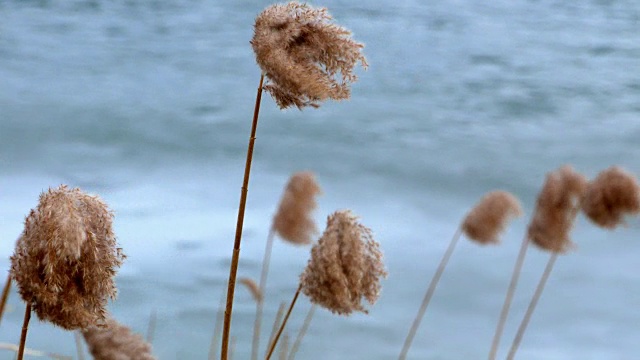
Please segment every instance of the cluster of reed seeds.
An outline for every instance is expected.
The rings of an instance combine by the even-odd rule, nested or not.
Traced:
[[[313,173],[306,171],[293,174],[285,188],[269,230],[259,284],[249,278],[236,279],[253,147],[262,91],[267,91],[282,110],[292,106],[318,108],[323,101],[349,99],[351,83],[357,80],[354,69],[357,64],[367,67],[362,44],[352,39],[350,31],[333,23],[327,10],[295,2],[270,6],[258,15],[251,44],[262,72],[256,102],[239,209],[236,236],[232,256],[224,315],[216,319],[216,329],[222,330],[222,342],[216,333],[208,358],[215,359],[220,348],[220,359],[227,360],[232,354],[230,331],[235,283],[240,282],[252,293],[257,305],[252,344],[252,360],[272,357],[278,343],[280,359],[294,359],[317,305],[337,314],[367,313],[380,296],[381,279],[387,276],[380,248],[371,231],[349,210],[338,210],[328,216],[325,231],[319,236],[312,214],[321,190]],[[23,359],[30,315],[33,311],[39,319],[82,335],[95,359],[107,360],[154,359],[150,343],[114,319],[106,310],[108,300],[116,297],[115,275],[125,257],[116,242],[112,229],[113,214],[100,198],[62,184],[41,194],[38,204],[26,217],[24,230],[18,239],[0,304],[0,320],[12,281],[16,284],[27,309],[16,358]],[[611,230],[624,223],[625,216],[640,212],[639,186],[633,175],[617,166],[606,169],[590,181],[569,166],[564,166],[548,174],[541,190],[518,256],[489,354],[490,359],[496,358],[504,326],[529,242],[552,254],[507,358],[513,358],[535,306],[558,255],[573,249],[570,234],[576,216],[581,212],[597,225]],[[405,359],[417,330],[442,274],[461,235],[481,245],[498,244],[500,235],[510,219],[523,215],[521,203],[512,193],[499,190],[487,193],[465,216],[445,253],[427,290],[398,357]],[[262,355],[260,343],[263,310],[272,245],[276,236],[296,246],[312,245],[307,266],[301,274],[297,289],[289,306],[282,305]],[[292,346],[284,329],[300,293],[306,295],[313,304]]]

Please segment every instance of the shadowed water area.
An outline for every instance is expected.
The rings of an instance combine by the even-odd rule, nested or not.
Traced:
[[[415,339],[409,359],[483,359],[487,355],[518,247],[546,172],[568,162],[589,177],[616,163],[640,175],[640,4],[636,1],[587,1],[574,4],[560,1],[341,1],[311,2],[324,7],[363,44],[371,68],[361,72],[350,101],[324,104],[320,109],[280,111],[269,96],[263,97],[238,275],[258,279],[266,235],[281,192],[291,172],[313,170],[324,190],[315,217],[322,230],[328,213],[348,207],[373,231],[384,252],[389,273],[380,300],[367,315],[340,317],[319,309],[299,352],[298,359],[393,359],[397,356],[436,265],[465,213],[487,191],[500,188],[513,192],[524,203],[525,217],[516,220],[503,236],[503,245],[482,247],[464,240],[453,255]],[[44,189],[64,183],[101,195],[115,212],[115,232],[128,257],[117,278],[119,297],[109,308],[117,319],[144,334],[151,311],[158,311],[154,350],[159,359],[203,359],[207,356],[217,308],[226,287],[250,122],[260,73],[250,47],[254,18],[267,4],[248,1],[0,1],[0,268],[4,274],[24,219]],[[634,359],[640,350],[640,280],[638,264],[640,221],[631,218],[627,227],[606,233],[579,216],[573,236],[578,248],[559,259],[521,346],[518,359]],[[279,302],[291,300],[308,257],[308,249],[277,241],[274,248],[265,309],[263,347]],[[531,248],[502,342],[501,358],[511,340],[549,255]],[[255,306],[248,290],[237,287],[232,329],[237,360],[249,358]],[[74,335],[33,319],[26,345],[38,349],[75,356]],[[0,329],[0,342],[18,343],[24,306],[14,291]],[[296,334],[310,304],[301,296],[286,329]],[[0,352],[0,358],[12,358],[10,352]]]

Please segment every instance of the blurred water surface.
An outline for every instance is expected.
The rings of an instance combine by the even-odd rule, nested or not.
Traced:
[[[361,72],[350,101],[324,104],[320,109],[279,111],[269,97],[263,99],[249,198],[239,275],[257,278],[270,219],[288,176],[298,170],[314,170],[324,190],[316,216],[321,229],[326,215],[338,208],[352,208],[375,233],[385,253],[389,272],[381,298],[369,314],[342,318],[319,310],[298,356],[302,359],[395,359],[429,280],[448,241],[467,210],[487,191],[500,187],[518,194],[530,213],[546,172],[568,162],[589,176],[617,163],[640,175],[640,3],[632,0],[567,2],[557,1],[329,1],[312,3],[328,7],[338,22],[354,31],[355,38],[365,43],[370,70]],[[259,71],[249,45],[254,18],[269,3],[250,1],[12,1],[0,0],[0,267],[5,271],[23,220],[43,189],[65,183],[99,194],[115,209],[118,239],[129,256],[118,277],[119,299],[110,306],[115,318],[144,333],[150,312],[158,311],[154,348],[160,359],[205,359],[219,302],[225,289],[247,141]],[[640,332],[639,221],[614,232],[603,232],[580,218],[573,234],[579,248],[559,260],[522,345],[520,359],[636,359]],[[521,218],[506,232],[503,246],[483,248],[463,241],[454,254],[412,348],[411,359],[478,359],[486,356],[515,257],[527,220]],[[265,333],[280,302],[290,300],[309,250],[276,243],[268,288]],[[531,250],[503,342],[508,346],[548,255]],[[249,293],[238,287],[233,320],[237,359],[249,358],[254,309]],[[74,355],[73,335],[34,320],[27,339],[29,347]],[[18,342],[23,306],[14,292],[9,301],[14,308],[0,326],[0,342]],[[295,335],[310,304],[305,298],[298,304],[288,328]]]

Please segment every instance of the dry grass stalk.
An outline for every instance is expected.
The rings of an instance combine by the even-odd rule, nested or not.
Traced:
[[[315,311],[317,305],[312,304],[304,320],[303,325],[300,330],[292,346],[287,359],[291,360],[295,359],[295,357],[303,339],[309,327]]]
[[[584,176],[576,172],[569,166],[564,166],[548,174],[542,189],[537,199],[535,211],[527,233],[530,240],[540,248],[547,251],[563,253],[572,248],[573,244],[568,236],[572,227],[583,196],[587,188],[588,181]]]
[[[295,106],[300,109],[306,106],[318,107],[319,103],[328,99],[341,100],[350,98],[350,84],[358,79],[354,72],[354,67],[359,63],[366,69],[367,63],[362,51],[364,45],[351,39],[351,31],[330,22],[332,18],[326,8],[314,8],[309,5],[293,1],[286,4],[278,4],[267,7],[256,19],[253,38],[251,42],[258,64],[270,82],[264,87],[272,96],[280,108]]]
[[[224,310],[224,301],[225,299],[224,294],[222,294],[216,315],[214,329],[211,340],[210,345],[208,356],[208,360],[216,360],[218,356],[217,351],[219,345],[220,338],[220,334],[222,329]]]
[[[7,279],[3,287],[2,296],[1,294],[0,301],[0,323],[1,323],[5,310],[10,291],[12,280],[11,274],[9,273],[7,277]]]
[[[463,222],[461,228],[468,238],[480,244],[495,244],[499,243],[499,235],[505,228],[509,219],[513,217],[519,217],[522,213],[522,208],[518,199],[509,192],[499,190],[487,193],[473,209],[468,213]]]
[[[107,319],[105,326],[94,326],[83,330],[83,335],[88,346],[90,352],[95,359],[100,360],[153,360],[157,359],[152,355],[152,349],[150,344],[146,342],[142,336],[134,333],[127,327],[112,319]]]
[[[362,304],[363,298],[370,304],[374,304],[380,295],[380,279],[387,275],[382,259],[382,254],[377,243],[374,239],[370,229],[358,223],[357,217],[348,210],[334,212],[328,217],[326,229],[317,244],[312,248],[311,257],[306,268],[301,276],[301,284],[303,293],[309,297],[311,301],[337,314],[348,315],[355,311],[368,312]]]
[[[74,332],[73,330],[74,340],[75,342],[78,359],[79,360],[83,360],[85,359],[84,355],[84,351],[82,343],[82,336],[80,331],[79,330],[75,330]]]
[[[38,206],[31,211],[25,222],[25,229],[17,242],[15,251],[11,259],[11,274],[16,282],[22,299],[33,306],[33,310],[40,319],[70,330],[86,327],[103,322],[105,318],[107,301],[116,297],[114,277],[124,257],[112,231],[112,213],[101,199],[87,194],[78,189],[71,189],[63,185],[41,194]]]
[[[640,213],[640,187],[636,179],[632,174],[617,166],[613,166],[603,171],[593,180],[589,184],[586,190],[584,198],[582,202],[582,209],[589,219],[596,224],[601,227],[612,229],[624,223],[624,216],[636,214]]]
[[[272,344],[279,328],[282,323],[282,319],[285,313],[286,306],[286,302],[281,302],[276,313],[270,334],[268,344]],[[264,354],[268,353],[269,349],[270,348],[267,348],[267,352]]]
[[[20,340],[18,350],[17,356],[17,360],[23,360],[24,353],[26,345],[26,339],[28,331],[28,326],[30,321],[32,308],[31,304],[27,303],[26,305],[24,318],[23,323]]]
[[[280,341],[279,350],[279,359],[282,360],[286,360],[288,355],[289,349],[289,337],[288,333],[285,333],[281,342]]]
[[[294,173],[291,177],[287,185],[280,201],[278,209],[273,219],[273,228],[279,236],[293,244],[299,244],[303,245],[310,244],[313,236],[317,231],[315,223],[312,217],[313,210],[317,207],[316,196],[322,192],[312,172],[305,171]]]
[[[270,343],[269,349],[265,358],[265,360],[269,360],[271,357],[275,349],[279,339],[282,333],[291,314],[293,308],[299,296],[302,286],[301,284],[297,289],[292,300],[288,309],[277,332],[273,338]]]
[[[263,297],[262,293],[259,288],[258,284],[253,280],[249,278],[245,277],[238,279],[238,281],[246,287],[251,294],[255,302],[258,303],[262,301]]]

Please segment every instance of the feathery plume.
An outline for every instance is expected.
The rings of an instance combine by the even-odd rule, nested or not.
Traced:
[[[587,179],[582,175],[576,172],[571,166],[566,165],[548,174],[542,189],[537,199],[535,211],[532,220],[529,225],[527,235],[531,241],[543,250],[562,253],[570,249],[573,245],[569,237],[569,233],[572,227],[584,193],[587,187]]]
[[[88,346],[89,350],[93,357],[97,360],[153,360],[157,359],[153,356],[151,345],[145,341],[141,335],[133,333],[129,328],[112,319],[108,319],[105,326],[93,326],[83,330],[83,335]]]
[[[249,278],[245,277],[243,277],[238,280],[241,284],[245,285],[245,286],[249,291],[256,302],[261,302],[263,298],[262,293],[255,281]]]
[[[484,196],[480,201],[468,214],[465,218],[462,224],[462,230],[468,238],[482,244],[495,244],[499,243],[499,235],[504,229],[508,221],[512,217],[519,217],[522,213],[522,208],[517,198],[509,192],[503,191],[492,191]]]
[[[334,212],[328,217],[326,229],[319,241],[312,249],[311,257],[305,270],[301,275],[301,285],[303,293],[309,297],[312,302],[322,306],[335,313],[347,315],[355,311],[368,312],[361,303],[363,297],[371,304],[375,303],[379,296],[381,287],[380,278],[387,275],[382,259],[382,254],[379,248],[379,244],[374,240],[371,230],[357,222],[357,217],[348,210]]]
[[[64,185],[41,194],[38,206],[30,212],[25,221],[25,228],[17,242],[15,252],[11,258],[11,273],[18,286],[19,293],[24,301],[32,305],[34,311],[41,320],[48,321],[67,330],[82,328],[103,322],[105,318],[107,301],[115,298],[117,292],[113,277],[124,258],[120,248],[116,247],[116,239],[112,231],[112,213],[100,198],[86,194],[79,189],[70,189]]]
[[[612,229],[624,222],[624,216],[627,214],[636,214],[640,212],[640,187],[636,179],[632,174],[617,166],[613,166],[603,171],[593,180],[589,184],[586,190],[584,198],[582,202],[582,210],[592,222],[602,227]]]
[[[332,18],[326,8],[314,8],[306,4],[293,1],[286,4],[277,4],[268,7],[256,18],[253,38],[251,42],[258,64],[270,82],[263,88],[270,93],[280,108],[283,109],[294,105],[300,109],[306,106],[318,107],[319,103],[328,99],[341,100],[350,98],[350,84],[358,79],[353,70],[358,62],[366,69],[367,63],[362,51],[364,45],[352,39],[350,31],[338,25],[331,23]]]
[[[317,231],[316,226],[311,216],[312,212],[317,206],[315,196],[322,192],[312,172],[305,171],[294,173],[291,177],[287,185],[280,201],[278,209],[273,219],[273,228],[283,239],[295,244],[305,245],[311,243],[312,237]]]

